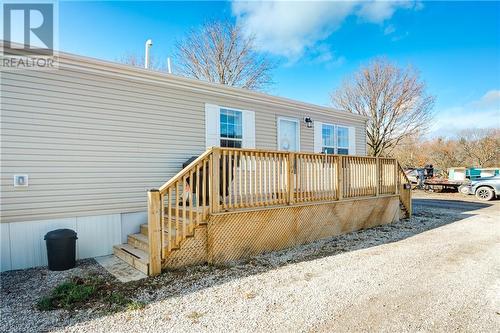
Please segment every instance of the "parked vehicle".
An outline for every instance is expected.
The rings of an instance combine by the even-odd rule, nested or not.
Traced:
[[[448,169],[448,179],[456,181],[464,181],[468,179],[473,180],[480,178],[490,177],[495,176],[500,174],[500,167],[488,167],[484,168],[466,167],[453,167]]]
[[[474,195],[480,200],[486,201],[491,200],[500,194],[500,175],[495,176],[491,177],[480,178],[473,180],[466,184],[460,187],[460,192],[465,194]]]
[[[407,169],[406,168],[405,173],[407,177],[411,182],[413,184],[417,184],[418,182],[418,169]]]

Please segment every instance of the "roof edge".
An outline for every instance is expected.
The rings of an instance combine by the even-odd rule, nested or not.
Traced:
[[[59,63],[62,59],[77,62],[81,62],[98,66],[109,67],[107,68],[118,70],[144,78],[166,80],[172,83],[180,84],[186,87],[202,89],[209,91],[218,90],[242,97],[263,102],[272,102],[291,107],[302,107],[306,113],[308,109],[320,110],[331,113],[341,117],[346,117],[362,121],[366,121],[369,117],[329,107],[301,101],[285,97],[277,96],[258,91],[224,85],[223,84],[204,81],[172,74],[147,69],[108,60],[105,60],[61,51],[57,51],[56,55],[59,59]],[[4,50],[4,40],[0,40],[0,49]]]

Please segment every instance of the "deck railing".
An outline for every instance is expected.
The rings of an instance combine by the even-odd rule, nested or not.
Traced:
[[[148,217],[150,256],[150,274],[155,275],[161,271],[161,260],[173,250],[179,247],[182,241],[193,234],[196,227],[207,220],[209,214],[244,209],[314,202],[343,200],[351,198],[372,197],[383,195],[399,195],[402,203],[410,214],[411,196],[401,186],[410,182],[395,159],[353,156],[316,154],[312,153],[273,151],[212,147],[157,190],[148,192]]]
[[[299,202],[307,202],[329,200],[338,200],[339,191],[338,174],[340,161],[339,156],[320,154],[297,153],[295,154],[290,154],[291,164],[294,168],[291,172],[290,181],[294,184],[291,184],[291,194],[290,203]]]

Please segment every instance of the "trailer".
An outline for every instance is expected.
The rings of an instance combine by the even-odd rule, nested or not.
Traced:
[[[424,181],[425,189],[433,191],[439,189],[442,191],[457,192],[459,191],[459,187],[464,183],[463,181],[453,180],[442,178],[435,177],[433,178],[429,178]]]

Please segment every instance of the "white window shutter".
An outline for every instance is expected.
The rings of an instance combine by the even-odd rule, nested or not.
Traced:
[[[314,121],[314,153],[321,153],[322,151],[322,127],[323,123],[318,121]]]
[[[206,147],[208,148],[214,146],[220,146],[220,110],[219,106],[211,104],[205,104],[205,119],[206,141]]]
[[[349,155],[356,155],[356,142],[355,127],[350,127],[348,128],[349,138]]]
[[[255,132],[255,113],[252,111],[243,111],[243,120],[242,118],[243,126],[242,132],[243,138],[242,147],[252,149],[256,147]]]

